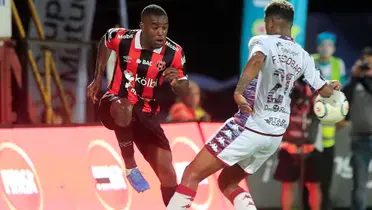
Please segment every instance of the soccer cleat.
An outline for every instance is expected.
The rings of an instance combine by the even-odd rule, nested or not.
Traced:
[[[138,168],[135,168],[130,170],[129,174],[127,174],[127,178],[129,182],[132,186],[137,192],[143,192],[149,189],[149,185],[147,181],[145,179],[141,173]]]

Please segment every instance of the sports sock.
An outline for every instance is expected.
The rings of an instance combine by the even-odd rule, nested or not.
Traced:
[[[176,190],[167,207],[167,210],[184,210],[190,208],[196,193],[195,191],[185,186],[181,185],[179,185]]]
[[[130,137],[132,132],[130,128],[122,128],[114,131],[118,140],[119,145],[124,162],[127,169],[132,169],[137,167],[134,156],[134,146],[133,142]]]
[[[244,191],[242,188],[238,188],[238,189],[232,192],[229,198],[231,202],[234,206],[236,210],[257,210],[252,198],[249,192]]]
[[[137,168],[136,166],[135,168],[127,169],[125,170],[126,174],[127,177],[131,172],[132,170]]]
[[[168,205],[171,199],[175,193],[177,188],[177,186],[169,187],[162,187],[161,185],[161,190],[163,201],[166,207]]]

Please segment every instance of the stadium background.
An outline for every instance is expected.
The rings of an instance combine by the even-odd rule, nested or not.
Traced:
[[[2,177],[0,209],[64,209],[104,209],[129,207],[126,209],[147,209],[151,206],[161,206],[160,196],[157,188],[158,183],[148,166],[137,152],[137,157],[153,187],[151,191],[143,195],[138,195],[119,180],[112,191],[99,191],[90,172],[91,167],[106,166],[111,174],[104,176],[115,176],[121,161],[115,160],[118,151],[113,134],[98,126],[94,107],[87,101],[87,115],[85,124],[74,126],[68,125],[63,127],[32,125],[25,125],[29,120],[28,112],[22,111],[27,97],[14,97],[17,112],[17,123],[10,125],[3,124],[0,133],[0,168]],[[151,3],[157,3],[165,8],[170,18],[170,26],[169,37],[184,47],[188,62],[188,71],[191,78],[207,80],[213,87],[200,85],[203,91],[203,106],[213,117],[214,123],[199,124],[195,123],[165,124],[165,131],[173,143],[179,170],[192,158],[194,150],[198,150],[207,137],[219,126],[221,122],[237,110],[230,97],[240,72],[240,42],[236,41],[241,35],[243,1],[216,0],[212,1],[148,0],[127,0],[129,28],[137,28],[142,8]],[[371,33],[372,14],[368,13],[368,3],[361,1],[350,2],[309,0],[305,48],[311,53],[315,52],[315,38],[318,33],[324,31],[331,31],[337,34],[337,50],[336,55],[344,59],[348,73],[363,46],[372,45]],[[333,188],[334,206],[347,208],[349,204],[351,181],[351,170],[348,165],[349,151],[348,127],[337,133],[338,143]],[[89,46],[88,74],[90,82],[94,69],[95,43],[107,29],[119,23],[118,1],[97,1],[90,40],[78,45]],[[272,180],[272,172],[276,161],[274,156],[260,170],[255,176],[249,178],[250,188],[258,207],[267,208],[279,208],[280,187],[278,183]],[[216,192],[215,176],[201,186],[200,195],[196,202],[207,203],[211,199],[209,209],[232,209],[231,205]],[[15,0],[26,30],[29,31],[30,14],[26,0]],[[162,110],[168,109],[174,102],[175,98],[161,97]],[[21,61],[25,58],[24,46],[18,44],[16,48]],[[18,31],[13,26],[13,38],[22,44]],[[164,87],[163,96],[169,96],[170,90]],[[183,134],[185,130],[190,131],[188,135]],[[165,118],[166,114],[164,110],[161,117]]]

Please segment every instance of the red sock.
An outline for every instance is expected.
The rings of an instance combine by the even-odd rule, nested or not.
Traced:
[[[230,194],[229,198],[231,202],[234,206],[236,210],[245,210],[247,209],[252,210],[257,210],[254,203],[252,198],[249,192],[246,191],[241,188],[238,188]]]
[[[175,194],[174,195],[170,201],[167,207],[167,210],[182,210],[190,208],[192,204],[193,200],[196,195],[196,191],[189,188],[183,185],[179,185],[176,190]]]

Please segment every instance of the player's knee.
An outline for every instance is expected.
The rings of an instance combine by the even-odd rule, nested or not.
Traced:
[[[133,106],[128,102],[130,101],[119,99],[121,100],[114,101],[111,105],[110,109],[110,113],[116,124],[121,127],[128,127],[132,120],[132,112]]]
[[[158,165],[157,174],[159,174],[159,181],[161,182],[162,186],[173,186],[177,184],[177,180],[176,173],[172,165],[172,163],[168,163],[164,162]]]
[[[218,178],[218,182],[219,190],[220,188],[221,192],[225,192],[231,183],[229,183],[229,180],[224,179],[223,176],[219,176]]]

